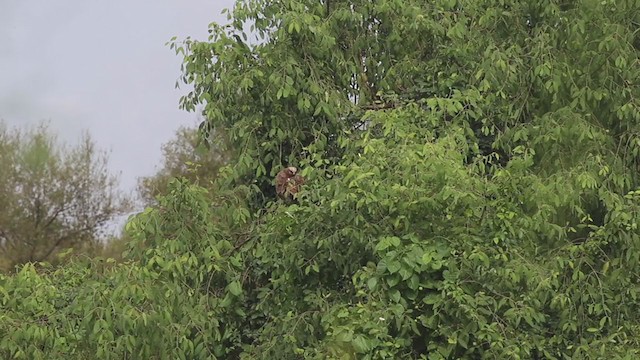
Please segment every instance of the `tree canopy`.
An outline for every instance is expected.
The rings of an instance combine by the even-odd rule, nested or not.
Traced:
[[[77,146],[71,147],[61,144],[44,123],[36,127],[25,129],[8,129],[4,123],[0,123],[0,198],[0,270],[11,270],[14,265],[29,262],[54,261],[53,255],[62,250],[88,248],[98,242],[112,218],[127,210],[127,201],[117,188],[117,177],[108,173],[106,153],[101,152],[86,133]]]
[[[180,100],[184,110],[203,109],[202,136],[222,128],[237,151],[237,160],[219,170],[217,181],[206,189],[183,179],[172,179],[165,197],[127,223],[130,262],[116,265],[74,263],[50,274],[39,274],[29,265],[14,277],[0,278],[1,332],[0,349],[7,357],[32,358],[68,353],[98,358],[281,359],[562,359],[637,358],[640,352],[640,229],[640,153],[640,1],[617,1],[335,0],[237,1],[227,25],[211,24],[209,41],[174,41],[170,46],[184,56],[182,80],[194,89]],[[276,201],[272,176],[288,164],[299,168],[307,180],[294,205]],[[17,300],[32,287],[44,283],[28,302]]]

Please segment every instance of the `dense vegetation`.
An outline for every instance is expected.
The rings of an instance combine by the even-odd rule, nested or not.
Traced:
[[[175,42],[170,45],[184,57],[184,81],[195,88],[180,101],[185,110],[203,109],[203,135],[225,134],[236,155],[205,188],[184,179],[173,179],[155,205],[129,220],[126,230],[130,239],[125,263],[110,260],[76,261],[59,268],[26,264],[15,275],[0,277],[0,353],[3,358],[41,359],[481,359],[636,359],[640,354],[640,190],[640,1],[617,1],[337,0],[239,1],[226,26],[212,24],[210,42]],[[289,206],[275,200],[272,178],[283,165],[297,165],[308,180],[298,202]],[[242,32],[247,22],[261,39],[251,43]]]
[[[60,142],[45,123],[29,128],[9,128],[0,120],[0,271],[6,271],[26,262],[58,262],[58,255],[69,249],[75,249],[77,254],[93,254],[99,250],[114,216],[123,215],[128,209],[129,201],[117,188],[117,178],[109,173],[106,153],[98,149],[89,135],[85,134],[75,146],[69,146]]]

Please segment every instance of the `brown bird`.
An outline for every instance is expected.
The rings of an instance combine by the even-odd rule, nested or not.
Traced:
[[[297,173],[298,169],[292,166],[283,169],[278,173],[275,180],[276,185],[276,192],[279,198],[288,202],[292,202],[296,195],[300,190],[301,186],[305,181],[303,177]]]

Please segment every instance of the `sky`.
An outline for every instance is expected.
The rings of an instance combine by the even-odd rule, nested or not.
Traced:
[[[235,0],[155,0],[141,1],[117,0],[0,0],[0,119],[11,126],[31,126],[46,120],[61,140],[71,144],[79,140],[86,129],[100,148],[108,151],[112,173],[119,174],[121,187],[126,191],[134,190],[138,177],[152,175],[158,168],[162,159],[161,145],[172,138],[177,127],[195,125],[199,116],[179,109],[179,97],[187,93],[188,88],[174,89],[180,74],[181,57],[164,45],[174,36],[184,40],[187,36],[206,41],[210,22],[226,23],[226,15],[221,14],[222,9],[232,7]]]

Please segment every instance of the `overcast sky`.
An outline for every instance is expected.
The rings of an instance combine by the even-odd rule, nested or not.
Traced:
[[[49,121],[53,130],[65,141],[73,143],[79,138],[83,130],[88,130],[100,147],[110,151],[110,162],[114,173],[119,173],[124,190],[134,189],[138,177],[152,174],[161,161],[160,145],[171,138],[179,125],[194,125],[198,115],[178,109],[178,99],[187,89],[175,89],[174,85],[180,74],[181,58],[164,45],[173,35],[183,39],[187,36],[206,41],[208,24],[212,22],[226,23],[226,15],[220,15],[222,8],[231,8],[235,0],[155,0],[141,1],[117,0],[0,0],[0,118],[10,125],[34,125],[43,120]]]

